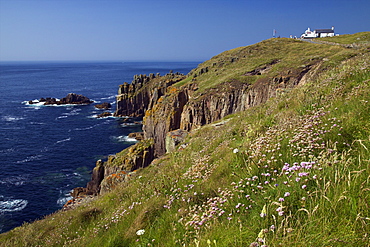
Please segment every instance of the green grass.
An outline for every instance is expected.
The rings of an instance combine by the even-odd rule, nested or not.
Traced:
[[[361,33],[342,35],[331,37],[317,39],[319,40],[333,42],[340,44],[350,44],[367,45],[368,47],[370,38],[370,32],[359,32]]]
[[[286,76],[290,72],[291,76],[300,72],[304,67],[316,64],[322,62],[328,66],[333,66],[347,58],[355,55],[358,52],[339,46],[314,44],[297,40],[283,38],[279,39],[271,39],[263,41],[254,45],[238,48],[224,52],[201,64],[188,75],[199,85],[199,94],[213,88],[222,87],[223,83],[235,80],[248,84],[254,84],[258,79],[265,78],[272,78],[282,76]],[[246,73],[268,65],[276,61],[263,75],[259,75],[245,76]],[[183,85],[192,81],[188,79],[178,85]],[[207,70],[207,72],[201,73],[201,71]]]
[[[278,57],[284,64],[275,63],[268,73],[272,75],[282,73],[284,68],[295,68],[308,63],[317,56],[329,58],[329,62],[322,60],[317,73],[300,86],[283,92],[266,103],[242,112],[228,116],[225,124],[217,126],[207,125],[191,132],[185,141],[189,145],[184,149],[173,152],[155,161],[147,168],[138,170],[133,178],[127,183],[122,184],[113,191],[73,210],[57,213],[0,235],[0,246],[187,246],[302,246],[369,246],[370,218],[370,180],[370,117],[370,58],[369,53],[324,45],[309,44],[291,40],[276,39],[278,47],[270,47],[272,39],[248,48],[251,54],[264,54],[253,63],[236,65],[241,59],[226,65],[227,59],[237,54],[244,54],[246,48],[239,48],[216,56],[217,61],[224,61],[222,78],[210,74],[214,81],[207,77],[207,72],[196,77],[200,87],[205,89],[258,67]],[[283,42],[288,53],[286,58],[277,48],[283,45],[278,42]],[[145,230],[144,234],[137,236],[137,230]],[[321,53],[317,54],[314,50],[318,45]],[[211,60],[202,64],[208,66]]]

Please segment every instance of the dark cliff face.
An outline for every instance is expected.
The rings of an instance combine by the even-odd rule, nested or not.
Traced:
[[[136,75],[133,80],[130,84],[126,82],[119,87],[117,99],[117,107],[114,116],[143,117],[146,110],[154,104],[166,91],[167,87],[185,78],[185,76],[178,73],[174,74],[170,73],[164,76],[150,74],[149,76],[143,75]]]
[[[290,71],[276,77],[268,77],[258,80],[253,84],[244,83],[236,80],[224,83],[203,93],[197,93],[197,87],[195,83],[187,85],[181,88],[168,88],[167,92],[162,97],[158,99],[156,104],[148,108],[145,115],[143,123],[143,129],[145,138],[154,138],[154,153],[156,157],[166,153],[165,142],[167,132],[179,129],[190,131],[203,125],[208,124],[221,119],[228,115],[245,110],[250,107],[256,106],[265,102],[270,98],[276,96],[278,91],[294,87],[298,85],[302,78],[311,68],[303,68],[294,72]]]
[[[154,153],[156,157],[163,155],[166,152],[165,147],[165,142],[166,134],[170,131],[178,129],[181,127],[181,115],[183,111],[185,105],[189,100],[189,91],[187,88],[180,90],[176,89],[178,88],[170,87],[166,94],[159,98],[157,102],[154,106],[147,110],[144,118],[143,123],[144,138],[146,139],[150,138],[154,139]]]

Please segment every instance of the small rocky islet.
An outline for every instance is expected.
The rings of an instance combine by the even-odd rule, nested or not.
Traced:
[[[38,100],[32,101],[33,100],[28,101],[28,104],[32,105],[33,104],[40,103],[40,102],[44,104],[42,105],[61,105],[74,104],[79,105],[86,104],[90,104],[94,102],[87,97],[82,95],[73,93],[69,93],[67,96],[59,100],[55,98],[47,97],[49,98],[41,98],[37,101]]]
[[[54,105],[88,105],[94,103],[94,101],[83,95],[74,93],[69,93],[67,96],[61,99],[53,98],[49,97],[45,98],[41,98],[38,100],[33,100],[28,101],[28,104],[31,105],[42,103],[45,105],[53,106]],[[107,110],[111,109],[112,105],[110,103],[104,102],[103,103],[95,105],[95,108],[103,110]],[[112,113],[106,111],[96,116],[98,117],[96,118],[100,118],[112,116]]]

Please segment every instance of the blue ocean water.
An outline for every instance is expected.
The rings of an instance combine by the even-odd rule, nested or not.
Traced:
[[[0,67],[0,233],[7,231],[26,222],[36,220],[61,208],[70,197],[69,192],[76,187],[85,186],[91,176],[91,171],[95,165],[96,160],[106,158],[110,154],[116,153],[133,144],[133,140],[126,138],[129,133],[141,130],[141,125],[127,125],[122,118],[108,118],[96,119],[96,115],[102,112],[92,105],[68,106],[40,106],[27,104],[28,101],[46,97],[64,98],[70,92],[85,95],[97,103],[108,102],[113,104],[111,112],[115,110],[115,98],[119,85],[126,81],[130,82],[135,74],[159,73],[163,75],[171,70],[186,74],[197,66],[198,62],[72,62],[1,62]]]

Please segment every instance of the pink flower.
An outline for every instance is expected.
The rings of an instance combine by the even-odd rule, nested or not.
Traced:
[[[285,192],[284,197],[286,197],[290,196],[290,193],[289,192]]]

